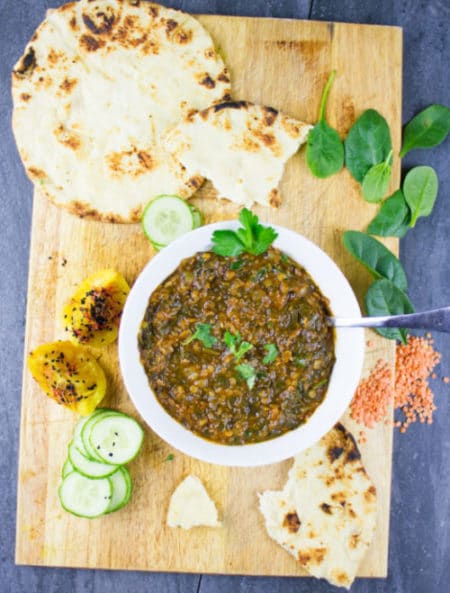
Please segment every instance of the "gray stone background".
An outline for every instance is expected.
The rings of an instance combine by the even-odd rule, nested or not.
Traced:
[[[0,408],[0,593],[151,593],[324,593],[336,590],[325,582],[312,579],[212,576],[14,566],[16,489],[23,348],[32,192],[16,150],[11,131],[10,71],[48,7],[60,4],[59,0],[0,0],[0,239],[1,243],[0,322],[1,333]],[[390,538],[389,575],[387,579],[359,579],[352,587],[353,593],[445,593],[450,591],[450,547],[449,542],[450,494],[450,416],[449,387],[436,380],[433,385],[438,407],[432,427],[415,425],[404,435],[395,434]],[[280,17],[402,26],[404,31],[403,122],[407,121],[418,111],[432,103],[450,104],[450,4],[448,0],[239,0],[233,1],[182,0],[167,2],[171,6],[192,12]],[[417,164],[430,164],[437,170],[440,183],[439,196],[432,216],[420,221],[401,243],[401,256],[409,281],[411,298],[418,310],[450,304],[450,195],[450,142],[449,138],[444,144],[434,149],[413,152],[402,161],[404,171]],[[450,374],[450,335],[435,334],[436,345],[443,355],[439,375]]]

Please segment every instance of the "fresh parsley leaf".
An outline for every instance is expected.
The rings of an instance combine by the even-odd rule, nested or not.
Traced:
[[[256,374],[255,370],[251,365],[246,363],[239,364],[235,368],[244,380],[246,380],[247,386],[251,389],[254,387],[256,379]]]
[[[272,227],[265,227],[259,224],[257,228],[254,232],[255,237],[253,243],[250,253],[257,255],[264,253],[273,242],[277,238],[278,234]]]
[[[170,453],[171,454],[168,454],[166,458],[165,457],[164,462],[173,461],[174,459],[174,454]]]
[[[207,323],[197,323],[196,326],[196,330],[192,336],[185,341],[184,346],[196,339],[202,342],[205,347],[209,348],[213,346],[218,340],[211,334],[212,325]]]
[[[224,337],[224,341],[230,351],[235,357],[238,362],[253,346],[250,342],[243,341],[238,331],[235,335],[234,335],[227,331],[225,331]]]
[[[239,220],[242,225],[237,231],[227,230],[218,230],[213,233],[212,240],[213,245],[212,249],[214,253],[223,256],[230,256],[234,257],[246,252],[255,255],[259,255],[265,252],[278,235],[276,231],[271,227],[266,227],[258,223],[258,217],[245,207],[239,215]]]
[[[264,345],[264,349],[265,349],[267,353],[263,359],[263,363],[265,364],[269,364],[273,362],[277,357],[279,353],[279,352],[276,345],[272,343]]]
[[[235,336],[234,335],[227,331],[225,331],[223,339],[229,350],[234,354],[236,353],[236,347],[239,343],[241,341],[241,337],[238,331]]]
[[[235,358],[239,361],[245,354],[247,352],[254,347],[253,346],[250,342],[243,341],[239,346],[235,354]]]
[[[212,251],[218,255],[225,256],[237,256],[241,254],[246,250],[244,245],[235,232],[231,230],[215,230],[212,237],[213,246]]]

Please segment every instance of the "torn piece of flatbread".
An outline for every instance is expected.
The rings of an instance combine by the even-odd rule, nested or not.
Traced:
[[[110,222],[131,222],[139,220],[145,205],[158,194],[174,194],[187,198],[198,189],[204,179],[190,176],[176,160],[163,149],[162,135],[193,112],[230,97],[230,78],[209,34],[197,20],[188,14],[153,3],[134,0],[79,0],[51,9],[27,45],[12,74],[12,88],[14,104],[13,128],[18,148],[27,173],[37,188],[56,204],[65,207],[77,215]]]
[[[201,176],[210,180],[218,193],[218,198],[225,198],[243,205],[250,206],[255,203],[277,207],[282,202],[278,187],[286,162],[306,140],[311,126],[278,112],[273,108],[254,104],[244,101],[220,103],[192,115],[168,133],[165,144],[167,150],[183,164],[190,176]]]
[[[209,496],[204,486],[198,477],[189,475],[180,483],[173,493],[170,501],[167,519],[168,526],[173,527],[180,527],[187,530],[193,527],[200,526],[218,527],[222,525],[218,520],[218,513],[215,505]]]
[[[376,491],[363,466],[358,448],[353,437],[341,424],[337,425],[315,445],[295,457],[287,482],[282,491],[267,491],[259,495],[260,509],[265,519],[266,528],[270,536],[297,559],[303,568],[317,578],[325,578],[334,585],[349,588],[355,578],[359,565],[371,543],[376,525]]]

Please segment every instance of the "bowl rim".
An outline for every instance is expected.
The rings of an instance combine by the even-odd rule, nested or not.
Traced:
[[[363,365],[365,346],[364,330],[360,328],[335,328],[335,353],[336,359],[325,398],[306,422],[298,427],[280,436],[263,442],[240,445],[225,445],[204,439],[185,428],[164,409],[151,390],[139,356],[137,336],[151,293],[176,269],[183,259],[211,248],[211,239],[213,231],[221,229],[236,229],[240,225],[235,219],[202,226],[177,239],[154,256],[141,271],[130,291],[123,310],[119,330],[118,348],[120,369],[125,386],[135,407],[145,421],[156,434],[170,445],[185,454],[206,462],[227,466],[254,467],[282,461],[313,445],[338,422],[350,403],[359,382]],[[269,223],[279,234],[272,246],[281,250],[307,270],[323,294],[328,298],[334,316],[357,317],[361,315],[359,304],[349,283],[335,262],[317,245],[302,235],[285,227]]]

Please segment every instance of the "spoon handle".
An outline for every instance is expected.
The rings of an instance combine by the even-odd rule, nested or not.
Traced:
[[[335,327],[386,327],[416,329],[425,329],[443,332],[450,332],[450,307],[444,307],[429,311],[410,314],[379,317],[363,317],[358,319],[352,318],[333,318],[332,322]]]

